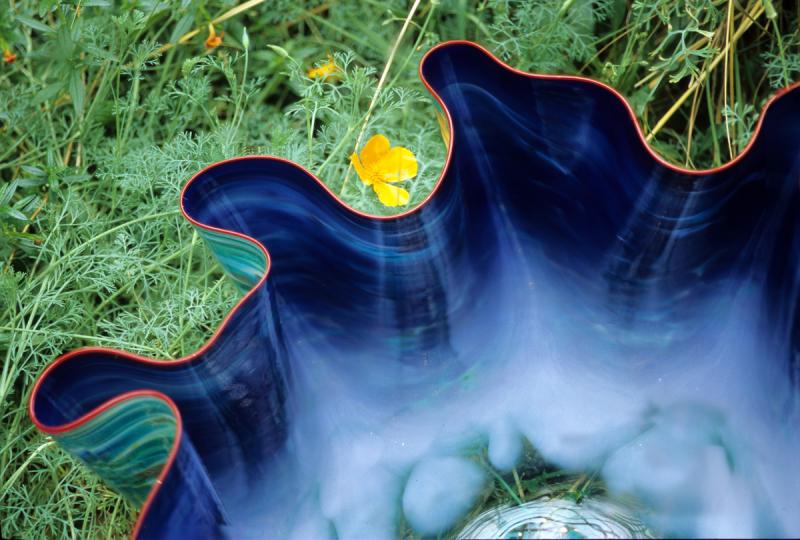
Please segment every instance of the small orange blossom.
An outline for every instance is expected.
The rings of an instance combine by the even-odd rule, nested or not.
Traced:
[[[5,63],[10,64],[14,62],[17,58],[17,55],[13,53],[10,49],[4,49],[3,54],[3,59]]]
[[[409,149],[402,147],[390,147],[390,141],[384,136],[379,134],[372,137],[364,146],[359,155],[353,153],[350,157],[351,162],[362,182],[372,187],[382,204],[386,206],[399,206],[408,204],[410,196],[407,190],[391,184],[412,178],[417,175],[418,165],[415,156]]]
[[[209,31],[209,35],[205,42],[206,48],[212,49],[217,47],[222,44],[222,39],[224,36],[224,32],[221,32],[218,36],[216,33],[213,24],[209,23],[208,27]]]

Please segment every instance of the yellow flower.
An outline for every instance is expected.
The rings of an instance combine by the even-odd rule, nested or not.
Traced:
[[[355,152],[350,157],[351,162],[361,180],[364,184],[372,186],[381,203],[387,206],[397,206],[409,204],[409,193],[404,189],[391,184],[412,178],[417,175],[418,167],[414,154],[406,148],[402,147],[391,148],[389,140],[384,135],[374,135],[365,145],[358,156]]]
[[[205,42],[206,48],[212,49],[217,47],[222,44],[222,39],[224,36],[224,32],[221,32],[218,36],[216,33],[213,24],[209,23],[208,27],[209,35]]]
[[[328,53],[328,61],[320,66],[312,68],[307,71],[307,76],[312,79],[318,78],[323,80],[330,79],[338,79],[340,70],[336,64],[332,55]]]
[[[8,64],[12,63],[17,59],[17,55],[15,54],[10,50],[6,48],[3,52],[3,61]]]

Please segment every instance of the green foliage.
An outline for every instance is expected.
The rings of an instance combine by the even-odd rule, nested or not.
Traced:
[[[492,0],[488,6],[492,13],[490,38],[497,53],[522,69],[553,73],[574,71],[575,66],[587,61],[597,52],[596,45],[595,27],[608,19],[615,6],[612,0],[601,0],[597,2],[586,0],[567,1],[563,0],[548,0],[537,2],[514,0]]]
[[[204,165],[240,154],[273,154],[296,161],[320,177],[352,207],[378,215],[405,210],[384,208],[349,168],[349,154],[376,132],[415,152],[420,174],[406,184],[413,206],[423,200],[438,179],[445,153],[432,101],[417,78],[417,65],[424,51],[443,39],[467,38],[482,42],[513,66],[534,71],[582,74],[613,84],[628,97],[656,148],[671,161],[697,167],[719,165],[747,143],[762,104],[772,90],[791,83],[800,75],[800,20],[795,2],[696,0],[423,0],[399,48],[370,115],[370,103],[411,2],[402,1],[284,0],[262,3],[239,13],[236,0],[71,0],[0,0],[0,47],[18,56],[14,63],[0,63],[0,431],[0,529],[4,538],[102,538],[127,536],[136,512],[30,425],[25,407],[34,379],[50,360],[68,349],[92,344],[116,347],[167,360],[191,352],[207,338],[239,297],[177,210],[178,192],[187,179]],[[514,492],[531,497],[568,478],[541,467],[520,471],[519,478],[501,477],[490,499],[504,502]],[[341,70],[336,79],[309,79],[306,70],[327,60],[330,52]],[[225,33],[221,48],[204,48],[209,22],[223,15],[216,31]],[[744,27],[725,63],[718,60],[736,32]],[[570,477],[568,489],[580,494],[584,484]]]
[[[772,88],[780,88],[789,85],[800,78],[800,33],[796,32],[784,35],[776,34],[776,39],[769,50],[764,52],[762,56],[764,60],[765,64],[764,68]]]

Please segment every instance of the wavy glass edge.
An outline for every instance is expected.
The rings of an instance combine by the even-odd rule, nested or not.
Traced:
[[[669,163],[648,144],[632,107],[621,93],[605,83],[583,76],[541,74],[522,71],[508,65],[479,44],[464,40],[453,40],[436,45],[423,56],[419,66],[419,78],[444,112],[451,135],[447,150],[445,163],[432,191],[420,204],[402,213],[390,216],[371,215],[350,207],[316,176],[296,163],[280,157],[261,155],[236,157],[212,164],[195,173],[186,183],[180,193],[180,206],[183,216],[194,226],[227,272],[245,294],[228,313],[212,335],[199,349],[188,355],[174,360],[156,360],[121,350],[103,347],[83,347],[59,356],[37,378],[29,400],[29,416],[39,430],[52,436],[66,449],[77,456],[108,483],[136,504],[142,504],[131,538],[139,538],[143,533],[143,525],[151,515],[155,498],[163,492],[169,474],[198,475],[191,465],[198,459],[193,449],[183,436],[182,418],[177,406],[165,393],[151,390],[140,390],[123,393],[66,422],[50,423],[36,415],[41,402],[40,389],[54,370],[65,362],[79,361],[82,356],[93,353],[111,353],[117,357],[162,368],[195,361],[212,347],[238,311],[267,281],[270,271],[270,255],[268,249],[256,239],[235,231],[213,227],[192,216],[184,205],[184,195],[196,179],[218,167],[241,160],[262,160],[287,164],[314,181],[335,201],[349,212],[370,220],[391,221],[416,213],[430,201],[440,188],[450,166],[456,137],[450,111],[424,75],[424,65],[432,53],[447,47],[472,46],[504,69],[519,76],[547,80],[573,81],[595,85],[614,96],[624,107],[640,141],[652,160],[673,171],[690,176],[707,176],[726,170],[745,158],[758,139],[768,110],[782,96],[800,90],[800,81],[775,92],[762,108],[756,125],[746,147],[733,159],[717,167],[700,170],[688,169]],[[94,456],[91,449],[103,436],[94,429],[97,425],[125,418],[125,414],[137,409],[146,410],[148,415],[160,415],[164,420],[163,429],[155,437],[158,449],[150,463],[130,464],[136,468],[135,474],[144,475],[151,486],[129,485],[125,478],[131,475],[131,469],[124,470],[121,479],[118,472],[106,468],[108,456]],[[195,526],[213,531],[215,518],[213,489],[207,493],[202,490],[209,481],[201,476],[194,484],[199,499],[207,498],[208,504],[196,517]]]

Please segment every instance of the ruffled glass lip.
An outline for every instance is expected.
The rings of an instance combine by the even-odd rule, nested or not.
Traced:
[[[467,115],[466,106],[458,106],[461,94],[448,94],[443,98],[440,89],[459,67],[452,64],[462,54],[472,58],[484,57],[509,75],[542,81],[561,81],[566,85],[542,94],[555,98],[555,93],[571,89],[575,96],[598,91],[614,98],[606,101],[617,106],[606,118],[613,118],[615,126],[620,126],[620,140],[630,143],[634,139],[640,147],[629,147],[630,160],[643,170],[657,166],[666,171],[690,178],[719,178],[722,185],[728,180],[718,176],[739,164],[755,168],[762,165],[751,156],[767,151],[759,146],[768,109],[772,109],[782,96],[796,95],[800,82],[776,93],[765,106],[747,147],[734,159],[712,170],[689,170],[668,163],[649,148],[631,107],[616,90],[600,82],[582,77],[533,74],[511,68],[480,46],[466,41],[450,41],[431,48],[420,64],[420,78],[445,112],[451,135],[445,165],[433,192],[418,206],[396,216],[374,216],[357,211],[339,200],[321,180],[295,163],[269,156],[250,156],[218,162],[197,173],[184,186],[180,199],[182,214],[204,234],[204,237],[227,271],[247,291],[203,347],[183,358],[165,363],[118,350],[91,347],[70,352],[56,359],[40,376],[33,389],[28,407],[33,422],[43,432],[56,436],[61,443],[109,480],[112,485],[124,485],[134,501],[145,492],[142,510],[132,536],[161,536],[177,531],[161,519],[169,519],[169,498],[158,498],[162,487],[170,480],[177,490],[181,486],[190,485],[204,511],[198,526],[208,527],[204,531],[220,531],[218,510],[214,506],[218,495],[204,490],[210,479],[223,475],[224,461],[231,456],[216,456],[206,459],[211,450],[202,441],[185,442],[184,427],[190,422],[203,422],[202,415],[206,413],[205,404],[195,405],[191,398],[193,390],[188,379],[217,376],[215,368],[200,365],[225,356],[217,352],[231,346],[237,351],[251,351],[238,334],[234,338],[234,326],[258,334],[271,349],[263,353],[262,361],[270,363],[270,369],[264,375],[259,372],[260,381],[268,381],[272,405],[264,404],[257,408],[259,414],[278,402],[281,404],[263,429],[264,439],[271,439],[271,434],[281,432],[274,426],[285,426],[286,379],[288,376],[280,365],[283,351],[276,343],[286,338],[285,330],[302,328],[300,323],[277,323],[275,295],[268,278],[272,274],[272,263],[266,246],[258,238],[217,224],[230,218],[227,223],[240,221],[245,224],[253,217],[240,213],[239,204],[245,200],[240,192],[227,192],[221,187],[226,185],[226,178],[243,174],[244,169],[266,167],[272,176],[284,177],[289,187],[280,187],[284,204],[318,206],[321,215],[342,221],[342,231],[354,231],[353,264],[363,264],[373,270],[375,254],[363,251],[373,249],[373,245],[360,244],[358,235],[367,226],[389,238],[384,245],[386,252],[380,255],[398,259],[409,255],[404,246],[438,242],[432,222],[436,221],[436,213],[448,215],[459,211],[445,197],[471,208],[474,203],[469,197],[456,193],[456,186],[448,186],[445,177],[464,173],[465,162],[455,163],[454,150],[461,144],[458,122],[490,122],[473,109],[469,118],[453,118],[452,110],[454,102],[459,112]],[[152,472],[153,464],[161,464],[152,479],[152,487],[130,486],[123,479],[116,478],[113,470],[104,467],[109,453],[95,452],[91,446],[102,444],[102,431],[94,431],[93,421],[114,414],[133,414],[131,411],[122,411],[119,406],[133,400],[148,412],[146,414],[159,415],[164,433],[160,433],[149,470],[143,462],[143,469]],[[421,351],[445,367],[437,367],[437,377],[447,380],[458,374],[443,364],[455,354],[442,344],[457,341],[453,335],[459,331],[436,323],[441,314],[435,306],[419,316],[418,306],[392,306],[392,316],[401,322],[398,323],[400,330],[419,329],[413,338],[393,346],[392,353],[398,357],[415,357]],[[243,471],[255,467],[257,459],[269,460],[291,434],[283,433],[267,444],[242,439]],[[595,262],[593,253],[559,253],[551,257],[556,267],[564,266],[581,282],[589,275],[589,267]],[[400,294],[412,297],[420,292],[415,287],[427,287],[432,278],[425,272],[437,273],[429,268],[414,265],[414,271],[425,275],[398,281],[389,294]],[[251,399],[249,385],[255,383],[234,376],[220,384],[219,393],[232,401]],[[262,417],[249,410],[242,412],[241,426],[234,423],[220,428],[219,441],[239,440],[240,433],[248,429],[247,424]],[[391,384],[391,377],[406,372],[405,368],[389,375],[371,370],[355,358],[354,369],[364,369],[376,383],[374,394],[378,395]],[[766,273],[775,281],[768,290],[770,308],[780,311],[772,299],[786,290],[789,278],[774,275],[777,271],[771,267]],[[427,233],[428,237],[410,239],[403,228],[410,218],[422,220],[419,234]],[[566,241],[548,228],[559,220],[536,222],[530,226],[558,242]],[[549,158],[554,171],[561,170],[576,158],[567,152]],[[420,380],[416,371],[397,395],[421,399],[413,392]],[[310,297],[305,285],[297,285],[297,304],[310,304],[321,300]],[[702,271],[715,278],[723,272],[712,260],[702,264]],[[78,382],[82,378],[98,377],[94,384],[108,386],[96,393]],[[448,288],[453,285],[440,275],[436,279],[445,280],[437,286],[442,289],[442,302],[453,298]],[[215,490],[228,491],[239,479],[223,478]],[[624,304],[635,294],[627,290],[616,292],[614,297]],[[452,261],[472,252],[464,245],[463,250],[446,254]],[[146,380],[153,387],[131,387],[123,381]],[[658,310],[646,311],[645,318],[655,317],[655,325],[662,323]],[[675,292],[686,284],[665,282],[664,287]],[[501,97],[507,89],[505,79],[495,83]],[[492,241],[492,235],[469,237],[469,243],[474,245],[475,239]],[[519,218],[513,209],[502,216],[512,222]],[[625,240],[628,245],[640,246],[643,240],[632,237]],[[614,309],[639,311],[640,308],[621,304]],[[609,194],[610,198],[627,192],[624,186]],[[346,301],[347,295],[330,296],[332,305],[334,300]],[[479,272],[494,267],[488,262],[474,271]],[[364,339],[367,351],[376,345],[368,338]],[[291,226],[294,222],[289,215],[280,225]],[[346,322],[358,323],[355,315],[347,314]],[[330,347],[344,346],[336,336]],[[290,264],[308,264],[310,261],[300,258]],[[243,385],[231,394],[231,382]],[[708,184],[708,191],[722,189],[714,183]],[[474,276],[466,276],[463,282],[471,286]],[[296,286],[287,279],[276,286]],[[199,418],[189,419],[185,416],[199,411]],[[621,171],[626,172],[626,164],[614,164]],[[777,132],[781,120],[776,117],[774,127]],[[182,385],[174,397],[170,389]],[[694,316],[694,312],[687,306],[686,316]],[[376,330],[378,342],[386,336]],[[422,395],[431,388],[422,383]],[[168,491],[171,498],[178,497],[177,491]],[[608,203],[608,211],[613,213],[614,202]],[[624,283],[634,289],[641,283]],[[797,171],[787,165],[786,174]],[[483,210],[475,210],[475,216],[483,216]],[[473,148],[476,142],[472,140],[464,141]],[[778,135],[770,135],[770,146]],[[721,237],[710,235],[710,243]],[[175,468],[176,459],[184,469]],[[273,261],[279,269],[282,260]],[[605,268],[612,274],[619,269]],[[693,262],[688,254],[686,266]],[[550,246],[541,247],[549,254]],[[297,182],[307,182],[297,189]],[[361,275],[359,270],[353,270],[353,275]],[[206,380],[200,385],[214,385]],[[510,94],[505,97],[510,100],[516,99]],[[292,272],[280,269],[283,275]],[[544,159],[538,165],[548,165]],[[585,231],[590,232],[590,220]],[[261,325],[253,320],[265,320]],[[453,223],[461,223],[458,216]],[[342,277],[350,276],[343,270]],[[171,414],[173,423],[166,419]],[[479,72],[470,75],[479,78]],[[430,320],[418,320],[427,316]],[[141,429],[150,430],[152,425]],[[468,319],[474,325],[475,319]]]

